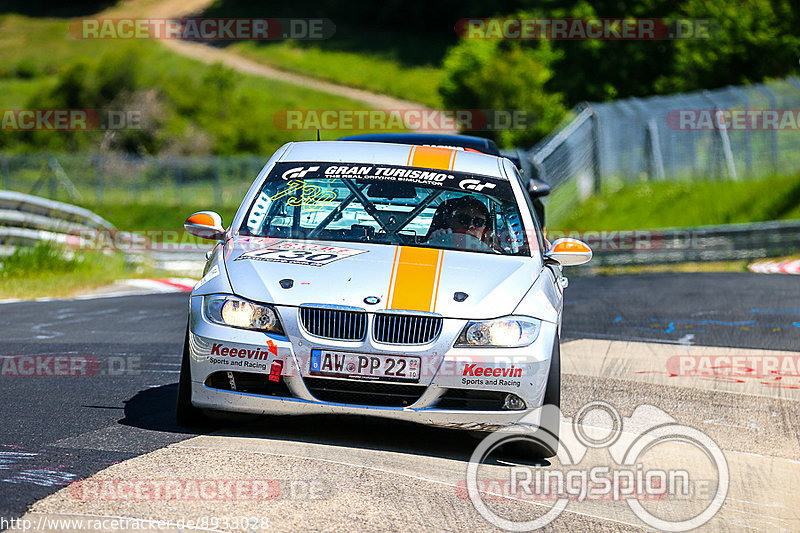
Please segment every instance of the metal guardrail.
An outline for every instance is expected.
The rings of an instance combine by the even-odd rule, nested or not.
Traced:
[[[0,189],[17,191],[71,203],[105,204],[116,205],[133,201],[172,204],[180,204],[198,198],[205,198],[216,205],[238,203],[269,158],[263,155],[211,156],[133,156],[118,154],[69,153],[51,153],[41,152],[26,154],[7,153],[0,151]]]
[[[207,259],[207,253],[211,251],[214,246],[214,242],[210,242],[205,245],[185,245],[176,247],[171,245],[164,246],[154,243],[148,251],[148,256],[154,266],[161,270],[190,274],[200,277],[202,274],[203,267]]]
[[[638,230],[630,232],[607,232],[594,247],[594,257],[589,266],[719,261],[768,258],[793,254],[800,251],[800,221],[788,221],[677,228],[654,230]]]
[[[92,228],[115,229],[112,224],[98,215],[86,209],[69,204],[18,192],[4,190],[0,192],[0,209],[11,209],[17,211],[48,216],[53,220],[73,222]]]
[[[0,190],[0,240],[2,253],[11,253],[15,244],[29,245],[41,241],[51,241],[67,244],[70,233],[85,230],[114,230],[114,225],[89,210],[68,204],[18,192]]]
[[[132,263],[146,262],[161,270],[200,273],[206,258],[206,252],[214,247],[212,242],[207,246],[164,244],[145,242],[134,243],[126,232],[118,232],[111,223],[89,210],[65,203],[13,191],[0,190],[0,256],[12,254],[16,246],[33,245],[41,241],[50,241],[76,248],[95,246],[93,240],[102,235],[112,249],[115,243]]]

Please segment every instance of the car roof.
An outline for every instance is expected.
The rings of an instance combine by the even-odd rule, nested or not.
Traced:
[[[454,148],[387,143],[351,141],[305,141],[287,144],[278,161],[283,162],[330,162],[384,164],[465,172],[506,179],[503,169],[505,159],[491,155]]]
[[[460,147],[473,149],[491,155],[500,156],[501,152],[494,141],[485,138],[463,135],[408,133],[379,133],[375,134],[366,134],[342,137],[337,140],[350,141],[361,141],[406,144]]]

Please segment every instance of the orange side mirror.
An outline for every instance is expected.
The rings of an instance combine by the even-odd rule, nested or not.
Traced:
[[[591,260],[593,254],[591,248],[586,244],[580,240],[569,238],[563,238],[555,240],[544,256],[555,261],[564,266],[574,266],[584,264]]]

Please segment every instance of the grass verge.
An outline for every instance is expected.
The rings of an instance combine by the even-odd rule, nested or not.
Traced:
[[[612,265],[595,267],[590,264],[584,267],[578,267],[574,270],[565,270],[565,274],[569,277],[572,272],[576,277],[599,276],[606,276],[628,274],[667,273],[693,273],[716,272],[746,272],[751,260],[736,260],[732,261],[704,262],[671,263],[667,264],[637,265]]]
[[[31,299],[41,297],[69,297],[83,292],[110,284],[119,279],[150,277],[156,276],[156,272],[146,267],[128,265],[121,253],[106,253],[98,251],[82,251],[70,252],[56,245],[40,241],[35,247],[20,247],[10,256],[0,259],[0,299]]]
[[[344,85],[419,103],[435,108],[442,107],[442,102],[438,90],[443,74],[442,69],[432,66],[404,66],[392,59],[379,56],[343,51],[327,50],[311,46],[301,47],[291,41],[263,45],[249,42],[242,42],[231,45],[225,49],[255,61],[284,70],[306,75]]]
[[[556,190],[547,208],[549,228],[577,230],[617,230],[680,227],[800,219],[800,175],[794,176],[775,177],[754,181],[731,182],[727,181],[639,183],[625,186],[575,205],[575,190]],[[564,188],[572,186],[565,183]]]
[[[117,229],[125,231],[144,230],[160,230],[184,232],[183,222],[194,212],[209,210],[216,211],[221,215],[226,226],[230,225],[239,205],[229,205],[217,206],[211,200],[203,204],[118,204],[86,205],[86,207],[112,223]]]

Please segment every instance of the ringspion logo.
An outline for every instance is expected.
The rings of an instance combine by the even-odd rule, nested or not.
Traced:
[[[545,527],[552,522],[571,504],[578,513],[582,504],[600,501],[623,521],[628,515],[660,531],[688,531],[708,523],[722,507],[726,499],[730,483],[730,473],[726,458],[719,446],[707,435],[698,429],[678,423],[672,416],[655,406],[639,405],[629,417],[623,417],[610,403],[595,401],[582,406],[573,418],[565,418],[557,407],[548,404],[526,415],[518,424],[492,433],[480,442],[470,458],[464,482],[456,485],[457,496],[471,501],[477,512],[493,526],[508,531],[531,531]],[[492,455],[496,449],[521,444],[542,446],[557,451],[549,466],[524,466],[511,461],[512,466],[499,465]],[[486,504],[496,500],[535,502],[523,516],[508,513],[511,507]],[[552,421],[561,426],[553,432]]]

